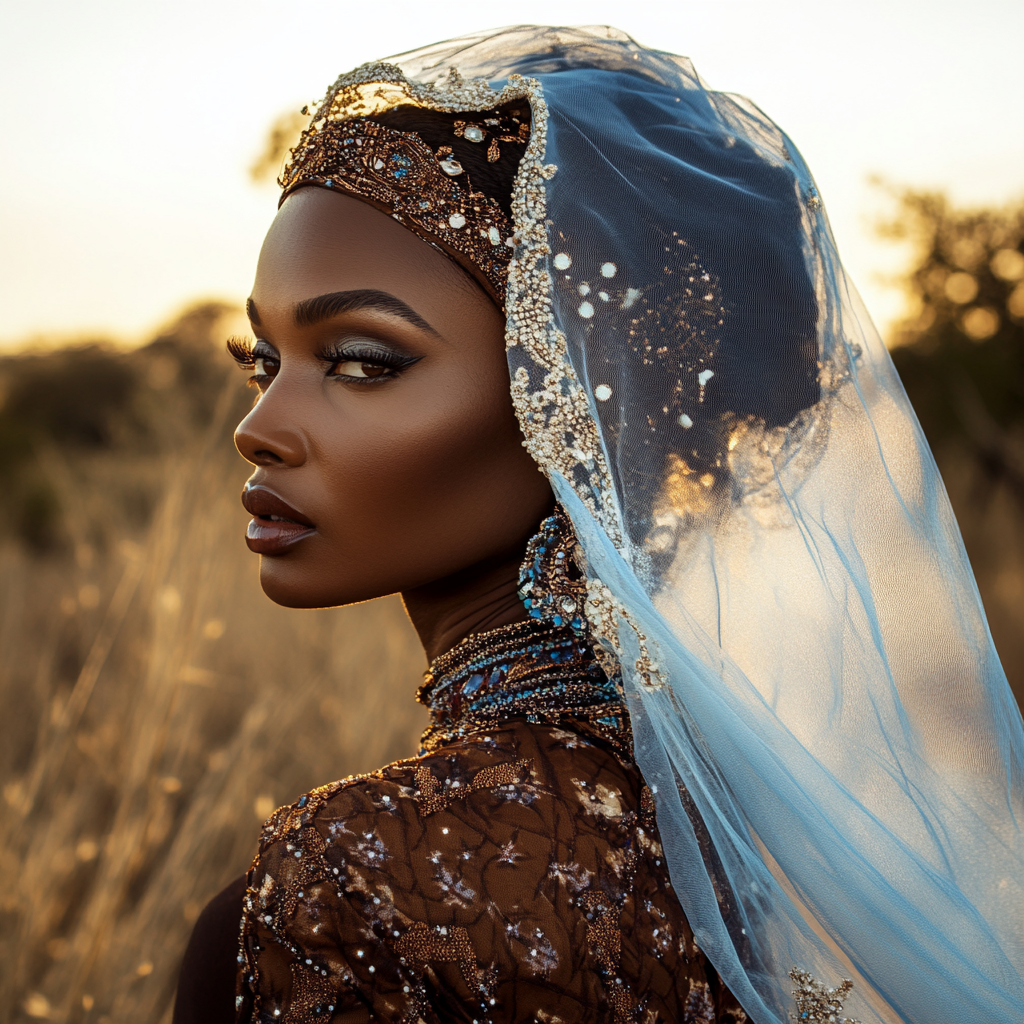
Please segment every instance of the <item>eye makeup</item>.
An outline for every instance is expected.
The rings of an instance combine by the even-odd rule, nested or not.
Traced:
[[[315,351],[314,358],[328,366],[327,376],[350,383],[361,384],[378,383],[395,377],[421,360],[423,356],[413,356],[371,339],[348,339]],[[261,339],[255,340],[233,336],[227,343],[228,351],[239,366],[253,373],[246,383],[264,389],[280,371],[281,358],[271,345]]]

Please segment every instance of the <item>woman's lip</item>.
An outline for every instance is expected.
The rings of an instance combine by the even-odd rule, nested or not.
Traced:
[[[262,485],[257,484],[244,487],[241,498],[243,506],[253,515],[246,532],[246,542],[249,549],[262,555],[282,554],[302,540],[316,532],[315,526],[309,519],[274,492]]]
[[[316,533],[314,528],[290,520],[255,517],[249,522],[246,532],[246,542],[249,550],[262,555],[271,555],[282,554],[293,547],[302,540]]]
[[[261,519],[272,517],[279,520],[285,520],[310,528],[315,528],[315,524],[277,494],[262,484],[246,485],[241,496],[242,504],[250,514]]]

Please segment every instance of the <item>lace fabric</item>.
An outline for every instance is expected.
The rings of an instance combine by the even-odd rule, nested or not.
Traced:
[[[524,98],[533,108],[532,130],[513,199],[515,249],[506,298],[512,395],[529,447],[571,518],[587,560],[587,616],[599,644],[620,663],[639,764],[653,791],[673,885],[703,950],[757,1024],[782,1024],[793,1007],[794,977],[805,1004],[823,1007],[842,988],[846,1014],[863,1022],[1019,1022],[1024,1016],[1024,842],[1021,830],[1024,730],[991,641],[973,577],[938,473],[888,355],[842,268],[812,176],[789,138],[749,100],[709,90],[687,59],[647,49],[615,30],[523,26],[442,43],[343,75],[317,112],[322,119],[361,117],[403,102],[465,113]]]

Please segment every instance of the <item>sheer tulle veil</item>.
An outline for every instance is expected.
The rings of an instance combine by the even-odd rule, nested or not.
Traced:
[[[782,1024],[795,1009],[807,1020],[829,1020],[829,1003],[844,1005],[835,1019],[931,1024],[1024,1021],[1024,836],[1021,831],[1023,726],[993,647],[970,567],[939,474],[885,349],[842,268],[814,182],[793,142],[749,100],[709,90],[685,58],[645,48],[614,29],[522,26],[453,40],[363,67],[339,79],[314,117],[353,117],[409,102],[446,110],[481,110],[513,98],[529,99],[535,126],[514,194],[515,250],[507,296],[507,339],[513,398],[527,443],[571,518],[588,562],[588,618],[609,659],[621,664],[640,766],[656,795],[659,828],[674,887],[705,952],[757,1024]]]

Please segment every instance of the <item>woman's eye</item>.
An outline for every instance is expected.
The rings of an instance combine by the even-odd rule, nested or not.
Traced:
[[[254,361],[254,374],[258,377],[268,377],[276,375],[278,368],[278,361],[268,356],[261,356],[257,355]]]
[[[361,379],[370,379],[388,376],[392,371],[383,364],[358,360],[344,360],[333,364],[331,376],[343,376]]]

